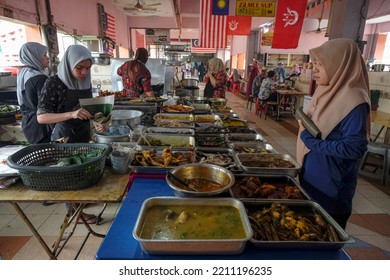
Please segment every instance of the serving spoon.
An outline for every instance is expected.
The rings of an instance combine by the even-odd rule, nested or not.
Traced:
[[[168,171],[168,177],[170,177],[174,179],[181,184],[196,192],[199,192],[199,190],[198,190],[191,184],[189,184],[185,182],[179,178],[170,171]]]

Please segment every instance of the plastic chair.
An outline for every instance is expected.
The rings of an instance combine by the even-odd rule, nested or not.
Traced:
[[[247,108],[248,110],[248,105],[250,109],[249,109],[251,112],[253,103],[255,103],[257,99],[257,97],[255,96],[249,96],[247,100],[246,110]]]
[[[231,92],[235,93],[239,93],[240,91],[241,82],[239,81],[235,82],[233,82],[231,86]]]
[[[275,101],[267,101],[269,102],[264,102],[266,103],[262,106],[260,106],[260,111],[259,109],[260,115],[259,113],[260,118],[261,118],[263,111],[265,116],[265,121],[267,118],[267,116],[272,108],[275,112],[279,103]]]
[[[369,142],[367,149],[361,161],[359,169],[359,174],[368,178],[380,180],[382,185],[385,186],[387,185],[389,180],[390,158],[390,145],[381,143]],[[378,168],[383,172],[377,173]],[[368,170],[367,167],[371,167]]]

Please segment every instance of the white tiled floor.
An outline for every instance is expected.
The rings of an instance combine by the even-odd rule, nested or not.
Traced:
[[[278,151],[282,153],[288,153],[295,157],[295,151],[296,135],[285,128],[269,117],[265,120],[255,115],[254,110],[250,111],[245,109],[246,105],[246,101],[229,92],[227,95],[229,105],[243,118],[249,120],[250,126],[261,129],[267,134],[266,138],[271,145]],[[65,213],[65,204],[57,204],[49,206],[43,206],[39,203],[32,204],[24,203],[20,205],[25,210],[32,222],[38,229],[39,233],[47,240],[49,245],[53,243],[57,234]],[[373,186],[365,180],[360,178],[358,182],[358,186],[353,205],[353,214],[384,214],[388,219],[390,212],[390,197]],[[11,205],[2,203],[0,206],[0,236],[32,236],[31,232],[21,219],[17,215],[15,211]],[[390,252],[390,232],[381,234],[352,223],[348,223],[347,228],[347,233],[360,240],[386,251]],[[22,248],[12,259],[49,259],[38,242],[35,238],[30,238]],[[76,231],[60,255],[59,259],[73,259],[77,246],[79,246],[87,232],[86,228],[82,225],[77,227]],[[99,233],[106,233],[120,206],[120,203],[108,205],[103,216],[104,220],[102,225],[92,227]],[[88,240],[78,259],[93,259],[102,239],[91,236]],[[96,214],[100,212],[102,205],[90,205],[84,212]]]

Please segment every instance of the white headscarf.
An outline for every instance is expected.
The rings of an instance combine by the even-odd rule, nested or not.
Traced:
[[[22,93],[25,89],[25,84],[29,79],[39,75],[43,75],[48,76],[48,73],[42,63],[44,56],[48,51],[47,47],[39,43],[35,42],[28,42],[21,46],[19,53],[20,61],[26,66],[18,71],[17,78],[17,94],[18,104],[21,105],[23,104],[23,100]]]
[[[61,80],[69,89],[74,90],[78,90],[78,89],[82,90],[91,88],[91,73],[90,70],[83,80],[76,80],[72,73],[73,69],[77,66],[77,64],[84,60],[92,60],[91,52],[85,47],[81,45],[73,45],[68,47],[58,67],[58,76]]]

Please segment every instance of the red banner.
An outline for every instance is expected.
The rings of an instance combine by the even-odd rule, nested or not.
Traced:
[[[297,0],[293,1],[283,0],[279,0],[278,2],[276,18],[274,30],[274,36],[272,46],[272,48],[279,49],[292,49],[297,48],[303,23],[306,8],[307,0]]]
[[[240,16],[228,16],[227,21],[227,25],[226,34],[229,35],[250,35],[252,17]]]

